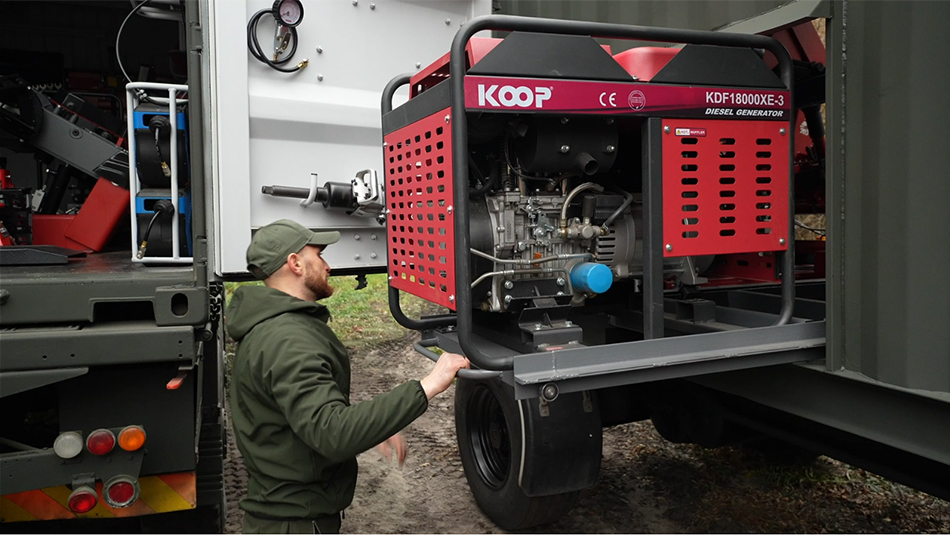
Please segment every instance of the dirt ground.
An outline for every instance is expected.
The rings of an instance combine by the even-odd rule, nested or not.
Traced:
[[[582,492],[579,503],[556,523],[534,529],[538,533],[806,533],[946,533],[950,532],[950,503],[827,458],[792,465],[771,463],[759,454],[743,448],[704,449],[694,446],[673,444],[662,439],[647,421],[605,429],[602,468],[597,486]],[[479,510],[467,486],[457,450],[454,425],[454,387],[431,402],[428,412],[403,431],[409,446],[408,458],[401,469],[372,450],[359,456],[360,476],[353,505],[344,512],[343,533],[504,533]],[[358,402],[384,392],[402,382],[425,376],[431,363],[411,350],[412,337],[402,341],[352,351],[352,402]],[[225,473],[229,504],[227,533],[240,533],[244,515],[236,505],[245,492],[246,476],[233,441]]]

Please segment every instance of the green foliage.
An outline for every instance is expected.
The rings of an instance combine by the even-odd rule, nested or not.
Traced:
[[[330,277],[330,284],[334,289],[334,296],[320,301],[330,309],[332,317],[330,325],[344,344],[351,347],[357,347],[367,343],[379,343],[402,338],[407,334],[407,330],[396,323],[390,314],[388,302],[388,278],[386,274],[367,275],[367,287],[361,290],[356,290],[356,277]],[[401,309],[410,317],[442,313],[446,311],[438,306],[403,292],[400,297]],[[244,285],[260,285],[262,282],[226,283],[226,297],[228,301],[237,288]]]

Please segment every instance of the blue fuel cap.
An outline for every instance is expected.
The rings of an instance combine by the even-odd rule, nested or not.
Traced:
[[[571,269],[570,278],[573,287],[575,291],[599,293],[604,293],[611,287],[613,280],[613,274],[607,265],[590,262],[578,263]]]

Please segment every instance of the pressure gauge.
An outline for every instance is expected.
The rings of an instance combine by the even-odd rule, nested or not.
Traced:
[[[300,24],[303,18],[303,6],[300,0],[275,0],[272,9],[272,13],[279,24],[288,27],[295,27]]]

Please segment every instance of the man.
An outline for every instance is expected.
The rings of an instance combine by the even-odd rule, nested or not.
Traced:
[[[264,281],[265,286],[247,286],[237,289],[226,312],[227,331],[239,343],[231,378],[231,412],[236,441],[249,474],[247,496],[240,504],[245,513],[244,533],[339,533],[342,510],[352,502],[358,469],[356,455],[377,445],[385,455],[394,449],[401,465],[407,449],[399,431],[426,411],[430,399],[450,386],[458,370],[470,365],[461,355],[444,353],[426,378],[397,386],[392,391],[362,403],[349,405],[350,363],[346,349],[327,324],[330,312],[316,301],[334,293],[328,282],[330,269],[321,256],[323,249],[339,240],[339,232],[312,232],[295,222],[285,219],[270,224],[257,231],[247,251],[248,271]]]

